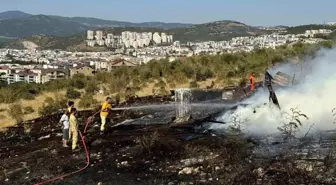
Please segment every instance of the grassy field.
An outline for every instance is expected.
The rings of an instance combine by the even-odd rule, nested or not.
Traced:
[[[23,108],[24,107],[32,107],[34,111],[34,112],[30,114],[26,114],[24,117],[24,120],[29,120],[34,119],[39,117],[38,112],[39,107],[42,105],[46,98],[51,97],[61,96],[65,96],[65,89],[64,91],[60,91],[52,93],[48,92],[49,93],[44,93],[38,96],[33,100],[22,100],[18,103],[21,104]],[[8,127],[16,125],[15,120],[13,120],[10,116],[9,117],[8,110],[11,104],[0,104],[0,119],[1,121],[0,126],[0,130],[5,128]],[[147,85],[147,86],[143,88],[139,91],[136,94],[141,97],[144,96],[152,95],[152,90],[154,86],[155,82],[148,84]],[[205,88],[208,86],[210,86],[212,81],[216,81],[216,79],[206,79],[208,80],[198,83],[200,89],[201,88]],[[94,95],[94,99],[95,99],[99,102],[103,102],[106,96],[106,95],[98,93]],[[169,87],[168,91],[177,88],[188,88],[189,84],[187,83],[185,84],[179,84],[174,88]],[[217,83],[214,88],[220,88],[224,87],[224,83]],[[76,101],[75,99],[75,104],[78,105],[79,99],[77,99]]]

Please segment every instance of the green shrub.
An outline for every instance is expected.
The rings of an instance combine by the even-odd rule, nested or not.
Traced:
[[[97,86],[99,85],[95,82],[97,81],[91,80],[89,81],[88,82],[85,88],[86,93],[95,93],[95,91],[99,90]]]
[[[67,89],[66,93],[66,97],[70,99],[76,99],[80,97],[81,95],[81,93],[73,88],[71,87]]]
[[[86,76],[82,74],[76,74],[72,77],[71,82],[71,84],[74,88],[81,89],[85,88],[86,85],[88,80]]]
[[[198,88],[198,85],[196,81],[191,81],[189,86],[191,87],[189,88]]]
[[[25,115],[26,114],[29,114],[34,113],[34,109],[30,106],[26,106],[28,107],[24,107],[23,111]]]
[[[42,105],[43,106],[39,107],[38,112],[40,116],[45,116],[57,113],[62,109],[66,108],[66,106],[67,100],[65,98],[58,96],[54,99],[50,97],[46,98],[46,99]]]
[[[127,88],[125,91],[125,98],[128,99],[135,96],[136,94],[136,89],[134,88]]]
[[[42,85],[42,89],[46,91],[52,92],[61,90],[66,88],[72,85],[70,85],[70,80],[66,79],[62,79],[60,80],[56,80],[50,81]]]
[[[24,114],[21,104],[15,103],[17,104],[13,104],[9,106],[9,108],[8,113],[11,118],[15,120],[17,124],[22,122],[23,120]]]
[[[92,97],[95,95],[91,93],[86,93],[86,95],[85,93],[81,99],[80,99],[79,103],[79,107],[84,108],[91,108],[98,104],[98,101]]]
[[[119,93],[117,95],[116,93],[115,100],[116,104],[118,105],[120,102],[121,97]]]
[[[207,79],[215,77],[225,82],[236,85],[238,79],[242,77],[246,78],[252,70],[257,74],[261,74],[272,64],[283,62],[288,58],[308,56],[315,56],[317,51],[322,47],[332,48],[334,43],[329,41],[313,45],[299,43],[292,45],[285,45],[272,49],[257,49],[252,52],[227,53],[215,55],[204,55],[188,57],[183,60],[178,60],[171,62],[165,59],[159,60],[152,60],[147,64],[138,66],[133,68],[121,67],[110,72],[102,72],[98,73],[91,79],[81,74],[76,74],[70,79],[55,80],[44,84],[35,84],[19,83],[11,84],[2,89],[0,86],[0,103],[12,103],[21,99],[32,99],[42,91],[46,91],[53,92],[66,89],[70,87],[81,89],[85,88],[86,93],[95,93],[98,89],[96,84],[103,84],[108,90],[103,92],[107,94],[119,93],[129,95],[141,87],[142,88],[160,78],[166,79],[168,84],[172,87],[181,84],[189,83],[189,80],[203,81]],[[162,79],[155,86],[152,92],[159,91],[163,91],[167,85]],[[75,91],[70,90],[73,92],[68,94],[70,98],[75,98],[79,97],[78,93],[71,94]],[[197,83],[193,82],[190,86],[196,87]],[[125,92],[127,87],[132,89]]]

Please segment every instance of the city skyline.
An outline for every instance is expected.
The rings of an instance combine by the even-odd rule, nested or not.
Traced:
[[[254,0],[253,2],[246,0],[227,1],[223,0],[210,0],[206,1],[194,0],[188,0],[181,2],[177,0],[173,0],[159,3],[153,0],[142,1],[126,0],[116,2],[105,0],[93,3],[88,0],[73,0],[69,1],[61,0],[54,2],[39,0],[34,0],[34,2],[23,0],[4,0],[0,7],[0,12],[17,10],[32,14],[37,14],[56,15],[73,17],[77,16],[82,17],[91,17],[109,20],[136,22],[152,22],[189,23],[197,24],[221,20],[232,20],[255,26],[270,26],[283,25],[290,26],[306,24],[321,24],[325,22],[334,22],[336,19],[336,15],[332,14],[336,1],[328,0],[324,0],[323,3],[317,1],[307,0],[306,1],[300,0],[294,1],[284,0],[280,2],[274,2],[262,0]]]

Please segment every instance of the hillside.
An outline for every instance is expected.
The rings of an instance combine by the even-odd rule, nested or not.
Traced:
[[[250,36],[265,33],[265,31],[259,29],[236,21],[225,20],[223,21],[219,21],[202,24],[192,26],[187,28],[183,28],[175,29],[170,30],[174,36],[174,40],[179,40],[183,42],[186,41],[204,41],[211,40],[215,41],[231,39],[231,38],[239,36]]]
[[[17,19],[24,18],[32,16],[31,14],[28,14],[24,12],[18,11],[8,11],[0,13],[0,20],[11,19]]]
[[[179,40],[183,42],[194,41],[207,41],[211,40],[216,41],[223,40],[227,40],[237,36],[249,36],[267,33],[266,31],[250,26],[244,24],[239,22],[231,21],[219,21],[215,22],[207,23],[204,24],[194,25],[188,28],[175,28],[166,30],[161,28],[145,27],[123,27],[105,28],[99,29],[104,31],[105,35],[107,33],[121,34],[122,31],[147,32],[165,32],[169,34],[173,34],[175,40]],[[6,47],[12,48],[16,48],[17,42],[22,42],[23,40],[27,40],[35,43],[43,49],[72,49],[80,45],[84,45],[84,41],[86,38],[86,33],[82,31],[82,33],[64,37],[54,36],[45,36],[41,35],[37,36],[28,36],[21,39],[14,40]]]
[[[187,27],[191,26],[193,24],[175,23],[154,22],[152,22],[134,23],[122,21],[106,20],[94,18],[86,17],[70,17],[54,16],[50,16],[53,18],[57,19],[61,21],[73,22],[81,24],[86,26],[98,28],[111,27],[148,27],[166,29],[176,28]]]
[[[35,15],[37,16],[32,16],[20,19],[14,19],[0,20],[0,35],[10,37],[23,37],[31,35],[37,35],[41,34],[45,35],[62,36],[66,36],[75,34],[86,31],[86,30],[91,28],[78,23],[62,21],[43,15]]]
[[[89,29],[97,29],[117,27],[145,27],[165,29],[176,28],[191,26],[191,24],[175,23],[152,22],[136,23],[117,21],[106,20],[94,18],[86,17],[68,17],[45,15],[33,15],[29,14],[19,11],[9,11],[7,12],[0,13],[0,36],[13,37],[24,37],[32,35],[40,35],[63,36],[69,36],[73,35],[78,34]]]
[[[97,49],[100,51],[105,48],[95,48],[85,47],[85,44],[86,34],[84,31],[83,33],[65,37],[46,35],[34,35],[28,36],[18,39],[12,39],[5,43],[2,44],[6,46],[4,47],[18,49],[23,49],[22,41],[30,41],[38,45],[40,49],[60,49],[65,50],[88,51],[96,51]],[[106,33],[110,33],[121,34],[122,31],[126,31],[126,30],[130,31],[149,32],[160,32],[165,31],[165,30],[157,28],[152,28],[132,27],[118,27],[114,28],[104,28],[100,30],[102,30]]]
[[[96,47],[95,48],[87,47],[86,46],[84,42],[85,36],[84,34],[79,34],[69,37],[46,36],[42,35],[36,35],[25,37],[21,39],[13,39],[6,42],[2,44],[4,47],[8,48],[23,49],[25,48],[23,44],[24,41],[28,41],[32,42],[37,45],[40,49],[58,49],[72,51],[104,51],[108,50],[106,48],[102,48]],[[0,43],[0,47],[1,49],[1,45]]]
[[[305,32],[307,30],[313,30],[324,29],[328,29],[335,30],[336,28],[336,26],[325,25],[319,24],[312,24],[308,25],[302,25],[298,26],[290,27],[287,28],[287,33],[290,34],[301,34]]]

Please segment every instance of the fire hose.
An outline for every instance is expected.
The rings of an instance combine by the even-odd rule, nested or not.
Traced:
[[[73,175],[82,171],[86,169],[90,164],[90,156],[89,152],[85,143],[85,136],[79,131],[80,136],[81,138],[82,144],[83,144],[86,155],[86,165],[82,168],[76,171],[66,174],[56,177],[52,179],[35,184],[36,185],[41,185],[45,184],[58,180],[62,179],[69,176]],[[86,134],[87,130],[87,126],[93,121],[94,116],[100,112],[101,111],[98,111],[92,116],[88,118],[86,123],[85,126],[83,133]]]

